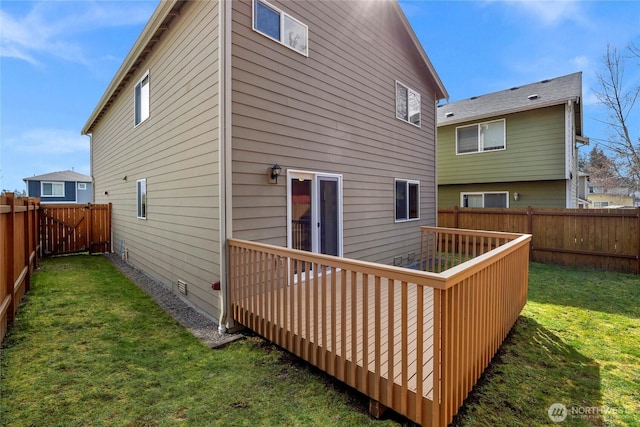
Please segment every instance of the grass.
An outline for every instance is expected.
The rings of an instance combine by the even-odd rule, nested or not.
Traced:
[[[0,424],[21,426],[126,425],[392,425],[401,420],[397,417],[376,422],[366,414],[366,398],[256,337],[233,343],[222,350],[211,350],[197,341],[101,257],[77,256],[43,260],[19,317],[3,345],[0,367]],[[536,264],[530,264],[529,301],[514,328],[453,423],[462,426],[533,426],[537,425],[584,426],[601,425],[640,426],[640,278],[636,276]],[[569,414],[565,421],[557,425],[548,418],[547,407],[559,402],[583,416]]]
[[[0,368],[0,425],[23,426],[199,426],[214,425],[237,426],[277,425],[390,425],[391,421],[375,421],[367,415],[365,398],[351,393],[287,354],[257,337],[235,342],[222,350],[210,350],[180,326],[104,258],[84,255],[43,260],[13,328],[4,343]]]

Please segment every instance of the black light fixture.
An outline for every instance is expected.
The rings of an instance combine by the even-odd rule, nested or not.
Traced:
[[[277,183],[278,177],[280,176],[281,170],[282,169],[281,166],[276,163],[276,164],[271,167],[271,174],[270,176],[272,180],[275,180],[276,185]]]

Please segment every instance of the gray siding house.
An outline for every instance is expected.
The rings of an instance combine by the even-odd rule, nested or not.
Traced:
[[[91,203],[93,200],[93,192],[92,177],[72,171],[62,171],[24,178],[27,189],[27,195],[30,197],[39,197],[43,203]]]
[[[525,207],[576,208],[586,202],[579,192],[578,147],[589,143],[583,132],[582,107],[582,72],[570,74],[442,105],[437,108],[438,136],[438,203],[440,207]]]
[[[419,256],[419,226],[436,224],[436,103],[448,94],[396,1],[354,1],[342,2],[255,0],[232,1],[169,1],[162,0],[81,131],[91,137],[91,159],[97,203],[113,203],[113,247],[129,262],[165,284],[222,325],[227,324],[226,239],[232,237],[380,263],[406,265]]]

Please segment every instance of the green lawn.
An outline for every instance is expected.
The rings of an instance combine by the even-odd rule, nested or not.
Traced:
[[[154,425],[318,425],[395,425],[401,419],[397,416],[381,421],[372,420],[366,413],[367,399],[257,337],[238,341],[220,350],[210,350],[189,334],[102,257],[84,256],[44,259],[12,329],[2,346],[0,366],[0,425],[22,426],[125,425],[133,426]],[[454,421],[458,426],[589,425],[640,425],[640,278],[636,276],[531,264],[529,301],[511,334]],[[547,415],[547,408],[555,402],[580,412],[583,418],[569,414],[564,422],[555,425]]]

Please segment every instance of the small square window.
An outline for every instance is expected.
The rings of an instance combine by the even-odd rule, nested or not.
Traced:
[[[87,188],[87,187],[86,183],[78,183],[77,187],[79,191],[80,190],[86,190]]]
[[[147,209],[147,196],[146,183],[146,179],[137,180],[137,218],[146,219]]]
[[[419,219],[419,212],[420,186],[419,181],[396,179],[395,182],[395,222]]]
[[[134,108],[135,112],[134,117],[134,126],[136,126],[148,118],[150,110],[149,97],[150,94],[149,89],[149,72],[147,71],[140,81],[136,85],[134,91]]]
[[[416,126],[420,127],[421,123],[421,97],[419,93],[414,90],[409,88],[396,80],[396,117],[401,120],[408,122]]]
[[[308,26],[263,0],[254,0],[253,19],[253,29],[258,32],[298,52],[303,55],[308,56]]]

